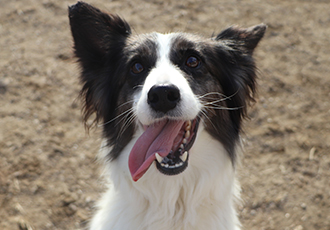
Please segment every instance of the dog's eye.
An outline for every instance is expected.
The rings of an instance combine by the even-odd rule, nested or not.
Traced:
[[[188,57],[185,64],[187,64],[185,65],[191,68],[195,68],[199,66],[200,64],[200,60],[194,56],[189,56],[191,57]]]
[[[144,69],[143,65],[140,63],[137,62],[133,64],[131,68],[131,70],[134,74],[138,74],[142,72]]]

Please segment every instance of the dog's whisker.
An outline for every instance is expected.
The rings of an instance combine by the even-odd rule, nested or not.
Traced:
[[[137,117],[133,114],[135,113],[131,113],[128,118],[122,126],[122,129],[121,127],[118,137],[119,135],[119,137],[123,135],[123,134],[129,126],[133,123],[136,118]]]
[[[128,119],[125,119],[125,120],[124,124],[121,124],[121,126],[118,136],[118,138],[122,136],[122,135],[125,131],[127,127],[126,124],[128,123]],[[127,116],[132,117],[130,115]],[[122,118],[120,122],[123,120]]]
[[[116,126],[119,125],[121,125],[121,123],[123,120],[127,120],[132,114],[133,108],[132,108],[128,110],[127,109],[126,115],[125,113],[125,117],[124,115],[117,123]]]
[[[224,99],[220,99],[213,101],[205,101],[205,104],[203,100],[202,103],[204,105],[206,105],[215,104],[223,101],[227,99],[223,98]]]
[[[128,104],[134,102],[134,100],[130,100],[126,102],[121,104],[122,105],[117,106],[116,110],[117,110],[123,106]]]
[[[214,128],[216,128],[214,124],[210,118],[208,116],[206,112],[208,112],[204,109],[203,108],[200,112],[210,123],[213,127]]]
[[[244,108],[244,106],[237,107],[231,108],[220,106],[203,106],[206,108],[211,109],[226,110],[238,110]]]
[[[200,99],[211,95],[217,95],[225,97],[227,97],[227,96],[221,93],[217,92],[209,92],[207,93],[202,95],[198,95],[196,96]]]
[[[208,96],[217,95],[224,97],[220,99],[218,99],[222,101],[230,99],[235,96],[238,92],[238,89],[236,92],[229,96],[227,96],[221,93],[217,92],[210,92],[203,95],[199,95],[198,98],[199,99],[207,98]],[[215,98],[210,98],[213,99]]]
[[[112,119],[108,121],[98,125],[98,127],[101,127],[106,125],[112,122],[128,113],[132,111],[133,109],[134,108],[129,108],[131,109],[128,109],[115,117]]]

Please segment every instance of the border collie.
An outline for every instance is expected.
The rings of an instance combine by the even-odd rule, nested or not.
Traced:
[[[208,39],[194,34],[181,33],[133,35],[127,22],[116,15],[105,13],[84,2],[79,2],[69,8],[70,25],[73,37],[75,54],[81,67],[83,110],[85,123],[94,116],[94,123],[103,127],[103,142],[99,156],[106,169],[106,179],[110,182],[107,191],[98,205],[98,210],[91,222],[91,230],[223,230],[241,229],[235,208],[235,202],[239,196],[239,186],[235,178],[235,168],[239,159],[240,133],[247,106],[254,98],[256,83],[256,67],[252,55],[255,48],[267,29],[263,24],[248,28],[231,27]]]

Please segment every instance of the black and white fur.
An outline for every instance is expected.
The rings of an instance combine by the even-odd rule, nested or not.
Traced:
[[[240,189],[235,177],[235,168],[238,158],[242,120],[245,116],[248,103],[253,100],[256,82],[256,66],[251,54],[264,34],[266,26],[262,24],[245,29],[231,26],[216,36],[209,38],[183,33],[133,35],[128,24],[116,15],[105,13],[83,2],[79,2],[68,9],[76,56],[81,67],[81,81],[83,85],[81,93],[84,103],[84,117],[85,121],[95,114],[95,122],[102,126],[104,141],[98,158],[104,163],[106,170],[105,176],[109,183],[107,191],[98,205],[98,210],[91,222],[90,230],[199,230],[203,229],[214,230],[225,230],[240,229],[240,225],[235,209],[235,202],[238,198]],[[195,121],[194,141],[189,139],[192,145],[187,150],[189,154],[186,167],[179,171],[166,168],[155,160],[141,178],[132,180],[128,163],[131,150],[146,128],[165,119],[172,120]],[[165,89],[161,93],[175,90],[174,99],[158,99],[167,101],[153,102],[150,93],[155,87]]]

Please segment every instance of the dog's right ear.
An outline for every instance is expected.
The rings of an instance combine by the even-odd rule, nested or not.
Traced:
[[[87,125],[87,121],[92,114],[96,114],[93,124],[97,123],[103,119],[111,118],[114,114],[116,103],[116,94],[120,87],[119,80],[113,76],[123,57],[122,52],[128,36],[132,33],[129,24],[116,15],[108,14],[104,13],[88,4],[83,2],[79,2],[75,5],[69,7],[69,16],[71,29],[74,42],[74,51],[79,63],[81,67],[81,74],[80,78],[83,85],[80,95],[83,101],[83,114],[86,127],[90,127],[92,125]]]
[[[118,16],[104,13],[90,5],[83,2],[79,2],[76,4],[69,7],[69,16],[71,29],[74,42],[74,48],[75,54],[83,68],[83,70],[88,69],[94,69],[103,66],[106,58],[107,52],[117,50],[120,42],[124,42],[131,33],[131,29],[127,22],[123,20]]]

